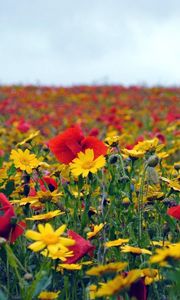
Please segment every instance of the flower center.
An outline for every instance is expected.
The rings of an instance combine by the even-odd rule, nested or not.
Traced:
[[[58,242],[58,238],[54,233],[50,233],[43,236],[43,241],[48,245],[52,244],[56,244]]]
[[[87,161],[83,163],[82,166],[83,169],[90,169],[94,167],[94,161]]]
[[[25,159],[27,158],[22,158],[21,160],[21,164],[25,165],[25,166],[29,165],[29,160]]]

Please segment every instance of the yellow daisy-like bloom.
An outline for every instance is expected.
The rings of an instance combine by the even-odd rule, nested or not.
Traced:
[[[104,244],[104,246],[108,248],[118,246],[120,246],[125,243],[129,242],[129,239],[116,239],[118,240],[109,241]]]
[[[96,293],[97,289],[97,286],[92,284],[92,286],[91,284],[88,288],[89,296],[90,300],[94,300],[95,298]]]
[[[85,153],[81,152],[78,153],[78,158],[75,158],[70,165],[70,167],[72,174],[76,177],[80,175],[84,176],[82,177],[87,177],[90,172],[92,173],[96,173],[100,168],[104,167],[105,163],[105,159],[103,155],[100,156],[94,160],[94,153],[93,149],[87,149],[86,148]]]
[[[90,239],[99,233],[104,226],[106,224],[100,223],[102,224],[96,225],[93,227],[93,231],[87,233],[87,238]]]
[[[149,151],[153,151],[157,150],[157,151],[161,150],[164,145],[159,145],[158,147],[158,142],[159,142],[158,138],[155,138],[151,140],[146,140],[141,142],[137,142],[139,143],[133,147],[134,148],[130,150],[126,149],[122,149],[122,152],[126,155],[132,158],[139,158],[143,157],[145,153]]]
[[[162,247],[169,246],[171,243],[168,241],[151,241],[152,245],[154,246],[158,246]]]
[[[154,269],[146,268],[141,270],[142,272],[142,277],[144,277],[144,281],[145,285],[149,285],[155,281],[159,281],[161,279],[160,276],[158,269]]]
[[[68,257],[72,257],[74,254],[74,252],[72,251],[67,250],[63,249],[61,249],[54,253],[49,253],[47,249],[44,250],[40,253],[44,256],[49,257],[54,260],[59,259],[64,262],[66,261]]]
[[[44,206],[42,205],[46,202],[50,202],[57,203],[59,197],[62,196],[62,193],[58,193],[55,191],[52,192],[48,191],[37,191],[36,196],[31,196],[23,198],[20,200],[14,200],[10,203],[15,204],[19,204],[21,206],[25,205],[29,203],[31,205],[39,207],[40,206]]]
[[[82,269],[82,265],[80,264],[60,264],[58,265],[56,270],[59,271],[63,270],[61,269],[72,270],[81,270]]]
[[[155,186],[149,186],[149,190],[148,188],[147,194],[145,198],[149,201],[150,201],[162,198],[164,197],[164,193],[162,192],[161,192],[159,184],[157,187],[157,185]]]
[[[106,137],[105,142],[106,144],[112,147],[113,147],[117,146],[121,138],[120,136],[116,135],[111,137]]]
[[[160,179],[167,183],[168,183],[169,187],[176,191],[180,191],[180,185],[178,179],[178,178],[173,180],[167,179],[169,178],[161,177],[160,178]]]
[[[30,154],[30,152],[27,148],[24,152],[20,149],[16,150],[12,150],[11,152],[10,159],[13,160],[15,167],[21,169],[19,170],[25,171],[29,174],[31,174],[33,169],[38,167],[39,163],[39,162],[35,155],[34,154]]]
[[[36,241],[28,247],[30,249],[35,252],[42,251],[45,247],[51,253],[55,253],[59,250],[63,250],[68,251],[68,246],[74,245],[76,243],[73,239],[62,237],[61,236],[64,232],[66,228],[66,224],[59,227],[55,232],[53,228],[49,223],[44,224],[46,225],[39,224],[38,227],[39,232],[38,232],[31,230],[27,230],[25,236],[28,238]]]
[[[47,213],[43,214],[36,215],[25,219],[27,220],[31,220],[35,221],[42,220],[46,220],[51,219],[57,216],[64,214],[65,213],[60,210],[54,210],[56,211],[51,211]]]
[[[43,300],[50,300],[57,299],[59,294],[60,294],[60,291],[56,292],[55,292],[44,291],[40,293],[38,297],[38,299]]]
[[[99,288],[95,294],[96,297],[110,296],[118,293],[123,290],[123,289],[128,287],[134,282],[141,277],[141,270],[131,270],[126,277],[124,277],[121,275],[116,276],[113,280],[110,280],[106,283],[101,283],[101,287]]]
[[[17,144],[17,146],[20,146],[30,141],[40,134],[40,131],[39,130],[37,131],[32,132],[29,136],[22,141]]]
[[[126,149],[122,149],[122,152],[126,155],[131,158],[140,158],[144,156],[145,152],[145,151],[138,150],[132,149],[130,150]]]
[[[94,276],[98,276],[103,274],[106,273],[118,272],[124,270],[124,268],[129,264],[125,262],[113,262],[115,263],[111,263],[104,265],[99,265],[95,267],[93,267],[86,272],[87,275]]]
[[[180,241],[179,243],[173,244],[171,244],[168,248],[156,249],[156,253],[150,259],[150,263],[158,263],[163,266],[166,265],[169,258],[172,258],[176,260],[180,259]]]
[[[93,264],[93,261],[85,261],[80,263],[82,264],[80,265],[89,265]]]
[[[124,245],[126,246],[121,247],[121,252],[129,253],[138,254],[138,255],[143,254],[147,254],[152,255],[152,252],[146,249],[137,247],[133,247],[128,245]]]
[[[6,179],[8,178],[7,171],[5,168],[1,168],[3,169],[0,169],[0,183],[1,183]]]
[[[142,141],[143,142],[138,142],[138,144],[134,146],[133,150],[134,148],[134,150],[147,152],[148,151],[155,151],[157,148],[157,150],[161,150],[162,148],[161,144],[159,148],[158,146],[159,140],[158,138],[154,138],[154,139]]]

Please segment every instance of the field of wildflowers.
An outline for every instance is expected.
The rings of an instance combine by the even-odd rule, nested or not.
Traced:
[[[180,207],[179,198],[180,184],[179,137],[180,113],[178,113],[180,94],[180,88],[145,88],[136,86],[127,88],[120,86],[83,86],[68,88],[21,86],[0,86],[0,277],[0,300],[64,299],[68,300],[109,299],[125,300],[132,299],[142,300],[151,299],[167,300],[180,299],[180,223]]]

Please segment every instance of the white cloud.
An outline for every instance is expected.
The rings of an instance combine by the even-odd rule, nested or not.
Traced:
[[[90,0],[31,0],[31,2],[27,0],[7,0],[1,3],[0,18],[0,82],[5,83],[35,83],[39,80],[43,84],[61,84],[66,85],[97,82],[101,83],[108,79],[110,83],[135,84],[145,82],[149,84],[180,84],[180,58],[180,37],[178,33],[180,5],[179,1],[153,0],[149,1],[139,0]]]

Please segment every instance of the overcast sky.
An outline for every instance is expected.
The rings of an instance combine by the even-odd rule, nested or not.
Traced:
[[[140,84],[154,85],[158,84],[171,85],[180,85],[180,0],[174,0],[46,0],[0,0],[0,84],[23,83],[58,85],[116,83],[127,85]]]

